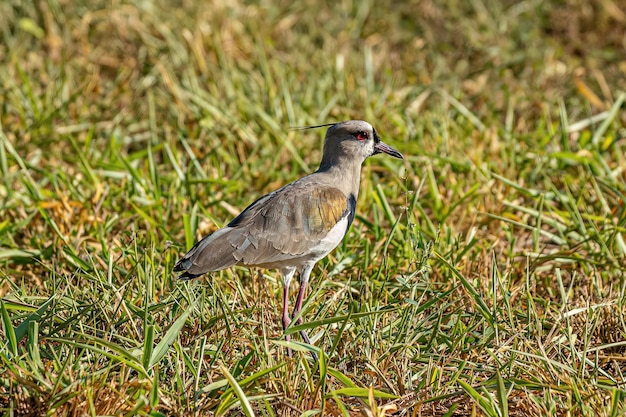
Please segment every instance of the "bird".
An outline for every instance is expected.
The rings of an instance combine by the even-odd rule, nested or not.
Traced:
[[[296,324],[302,324],[303,320],[299,315],[311,273],[316,263],[328,255],[344,239],[354,219],[359,190],[362,164],[368,157],[383,153],[399,159],[405,159],[401,153],[383,142],[376,130],[370,123],[360,120],[350,120],[341,122],[305,127],[300,129],[328,127],[325,137],[321,162],[318,170],[257,199],[224,227],[201,239],[174,266],[174,272],[181,272],[177,279],[185,281],[197,278],[207,273],[221,270],[237,265],[279,270],[283,286],[282,326],[285,331],[294,317],[298,317]],[[300,284],[292,316],[289,315],[289,288],[296,271],[300,272]],[[303,329],[300,333],[304,342],[311,345],[310,337]],[[290,336],[286,334],[286,340],[290,342]],[[288,356],[293,355],[288,347]],[[318,355],[312,353],[315,361]]]

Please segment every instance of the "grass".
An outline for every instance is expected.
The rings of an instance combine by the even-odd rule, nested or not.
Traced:
[[[3,415],[221,415],[624,416],[626,224],[625,129],[626,69],[623,38],[624,1],[496,1],[316,2],[112,2],[10,1],[0,3],[0,314],[0,405]],[[365,163],[357,219],[344,242],[316,267],[302,317],[315,346],[302,345],[294,325],[294,359],[287,358],[280,318],[280,282],[276,272],[233,268],[190,283],[177,283],[171,267],[198,238],[224,225],[257,197],[316,169],[324,131],[292,131],[289,127],[352,119],[370,120],[387,142],[405,154],[405,162],[375,156]],[[309,361],[311,348],[321,355],[318,364]]]

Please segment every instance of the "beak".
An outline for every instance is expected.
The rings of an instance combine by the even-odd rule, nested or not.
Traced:
[[[400,152],[381,141],[378,142],[374,144],[374,154],[385,153],[392,156],[400,159],[404,159],[403,155]]]

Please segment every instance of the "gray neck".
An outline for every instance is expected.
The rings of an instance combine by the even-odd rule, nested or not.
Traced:
[[[360,181],[362,161],[354,158],[347,158],[335,155],[334,159],[329,161],[330,158],[323,158],[319,168],[316,172],[324,176],[329,183],[343,192],[347,196],[354,195],[355,201],[358,197]]]

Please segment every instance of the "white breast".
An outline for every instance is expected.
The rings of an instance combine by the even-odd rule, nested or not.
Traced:
[[[316,246],[312,248],[310,258],[318,261],[327,255],[340,243],[346,234],[348,223],[348,215],[344,215],[339,221],[320,242]]]

